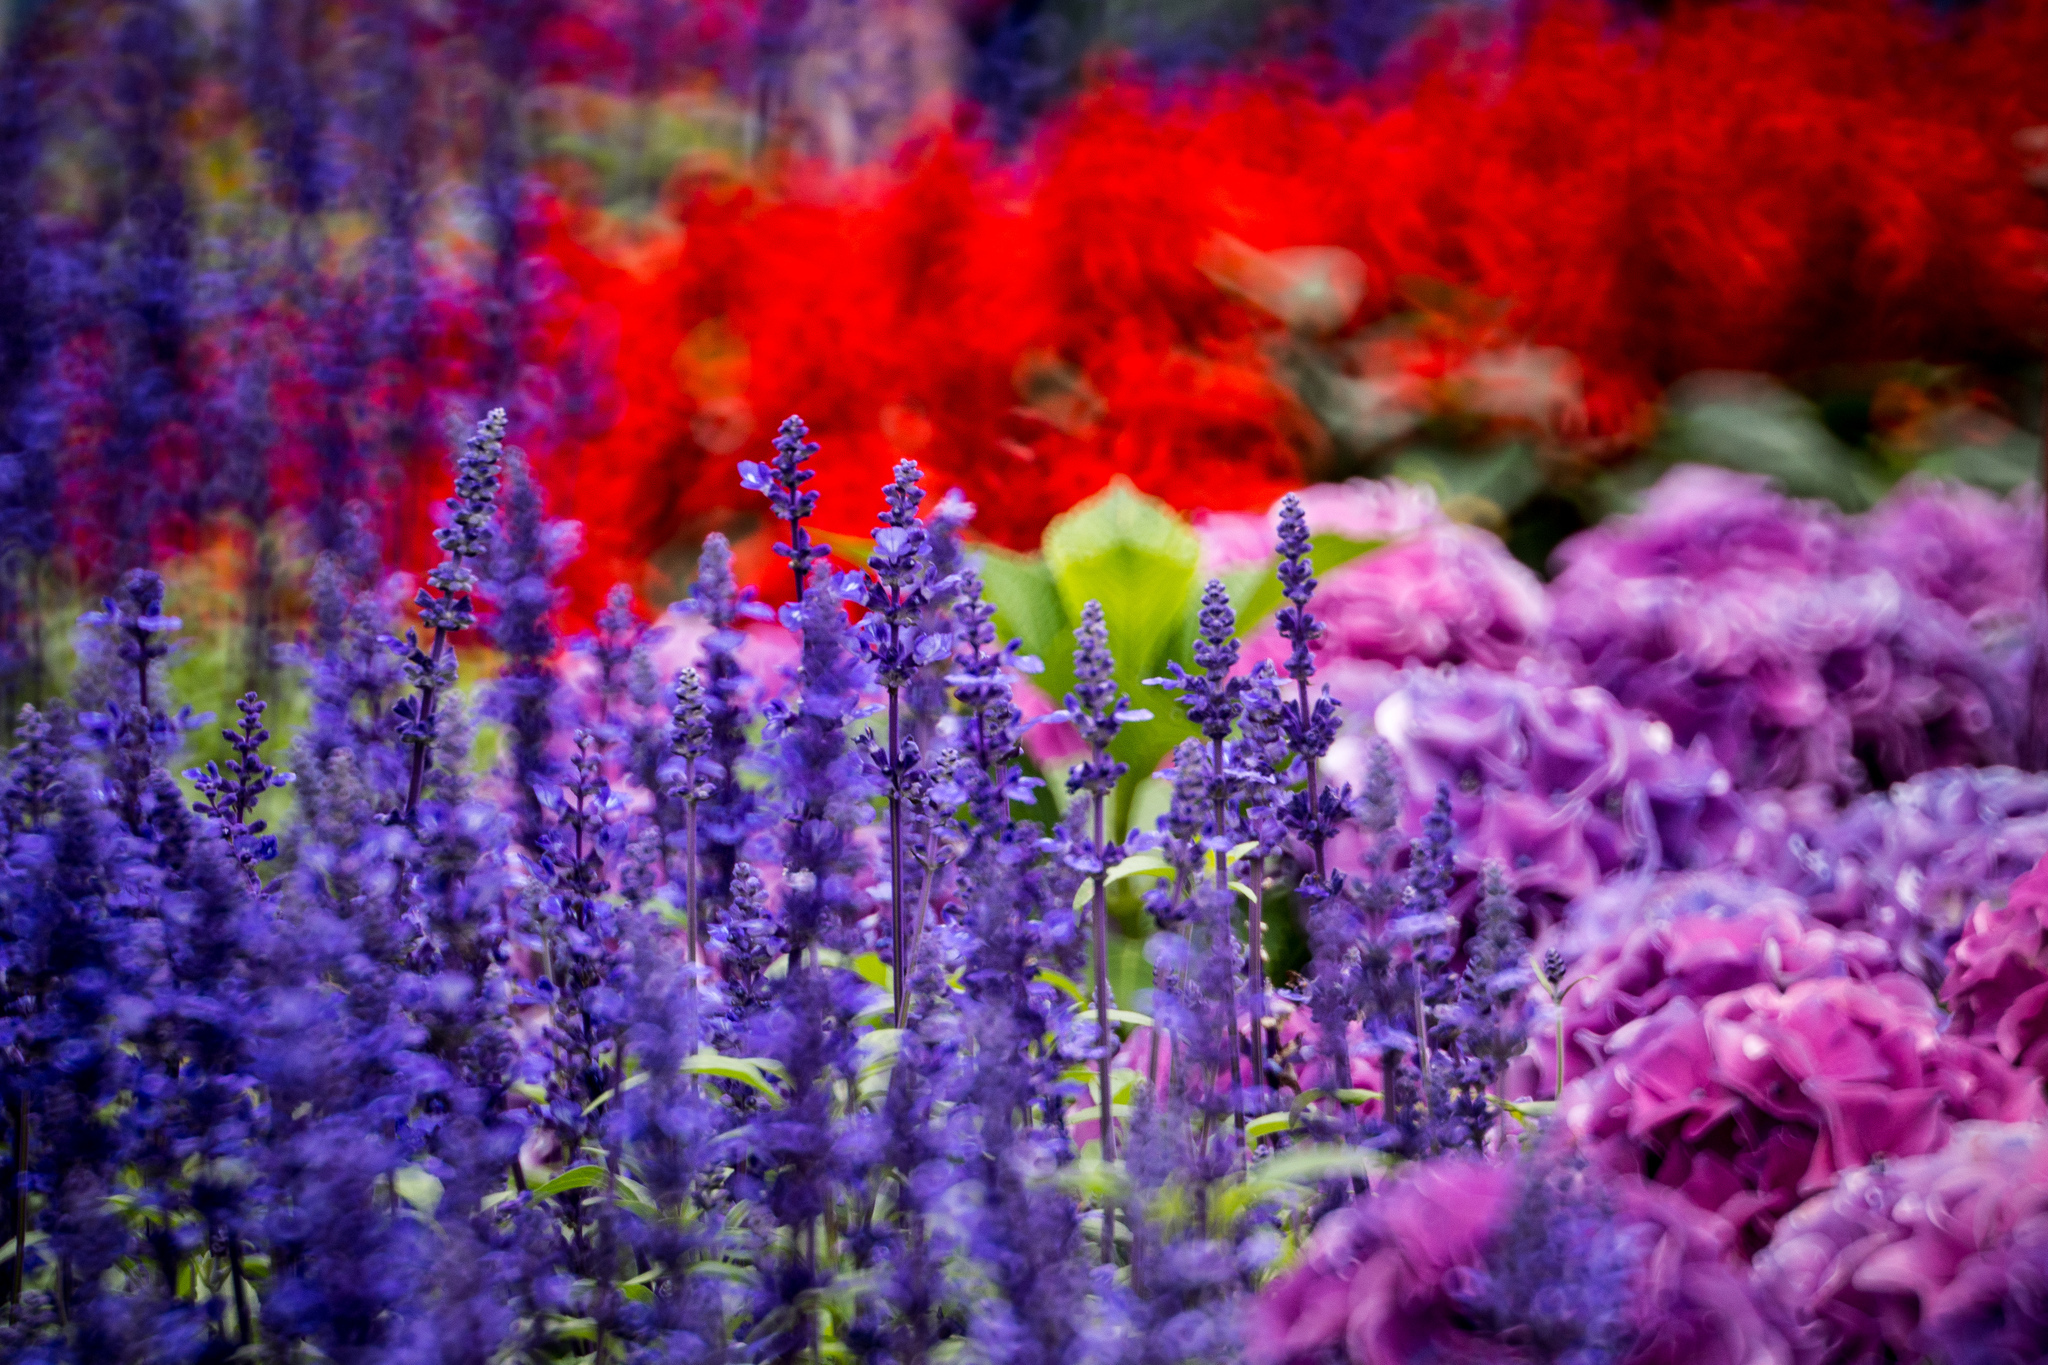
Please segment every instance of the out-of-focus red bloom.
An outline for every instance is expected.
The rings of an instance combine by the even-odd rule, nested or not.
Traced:
[[[1366,265],[1361,301],[1339,344],[1408,308],[1420,278],[1503,303],[1499,334],[1569,351],[1582,365],[1585,433],[1595,438],[1639,430],[1645,405],[1675,377],[1707,367],[1791,371],[1835,361],[1899,357],[1989,361],[2026,353],[2048,310],[2048,220],[2025,186],[2013,132],[2048,120],[2048,92],[2032,76],[2048,53],[2048,6],[2025,5],[1950,21],[1872,1],[1681,11],[1662,23],[1617,26],[1595,7],[1557,4],[1514,40],[1424,42],[1396,76],[1330,100],[1269,71],[1174,95],[1130,78],[1097,87],[1042,132],[1024,161],[1002,165],[979,142],[942,136],[908,148],[889,174],[827,185],[798,170],[763,188],[687,182],[673,196],[684,233],[671,265],[592,280],[591,306],[617,321],[617,420],[561,457],[557,503],[591,527],[585,596],[718,507],[752,511],[730,475],[731,460],[799,409],[822,441],[825,526],[864,530],[891,461],[908,454],[980,505],[980,534],[1018,547],[1035,544],[1044,520],[1120,473],[1184,507],[1259,508],[1295,479],[1320,437],[1260,353],[1275,320],[1203,271],[1223,235],[1260,250],[1321,243],[1345,248]]]

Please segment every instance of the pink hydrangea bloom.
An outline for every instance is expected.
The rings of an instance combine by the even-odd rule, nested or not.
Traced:
[[[1946,764],[2009,761],[2021,698],[1956,609],[1867,557],[1844,518],[1826,506],[1783,498],[1760,477],[1682,465],[1651,489],[1639,514],[1616,518],[1572,538],[1556,552],[1562,570],[1552,585],[1556,646],[1624,702],[1668,721],[1683,744],[1703,735],[1743,787],[1788,787],[1817,782],[1850,794],[1875,775],[1891,781]]]
[[[1811,919],[1797,895],[1728,873],[1683,873],[1645,879],[1617,879],[1575,905],[1560,937],[1575,985],[1564,1002],[1566,1080],[1572,1080],[1597,1068],[1606,1057],[1610,1040],[1637,1020],[1656,1015],[1675,999],[1700,1003],[1760,984],[1786,986],[1799,981],[1845,976],[1867,981],[1895,968],[1889,945],[1867,933],[1839,930]],[[1555,1022],[1543,1028],[1510,1083],[1516,1093],[1547,1097],[1555,1093]]]
[[[2003,500],[1981,489],[1954,482],[1910,478],[1855,524],[1855,536],[1866,562],[1887,567],[1910,588],[1947,604],[1982,631],[2001,632],[2024,620],[2040,593],[2042,580],[2042,514],[2038,491],[2030,487]]]
[[[1964,1123],[1941,1150],[1846,1173],[1836,1187],[1789,1212],[1755,1262],[1756,1281],[1783,1304],[1799,1326],[1799,1358],[1806,1363],[1933,1359],[1964,1364],[2042,1360],[2048,1353],[2048,1131],[2039,1124]]]
[[[1734,1257],[1726,1225],[1666,1192],[1629,1177],[1606,1178],[1540,1163],[1442,1159],[1409,1169],[1388,1187],[1325,1218],[1294,1268],[1263,1291],[1246,1315],[1245,1355],[1253,1365],[1295,1365],[1341,1359],[1356,1365],[1407,1365],[1420,1361],[1600,1360],[1625,1365],[1774,1365],[1787,1359],[1786,1345],[1762,1313]]]
[[[2036,1119],[2046,1114],[2038,1086],[1991,1050],[1943,1031],[1931,995],[1913,978],[1894,973],[1870,982],[1838,978],[1755,986],[1699,1003],[1683,996],[1613,1034],[1602,1066],[1567,1087],[1561,1108],[1574,1141],[1610,1169],[1640,1172],[1729,1220],[1753,1246],[1766,1242],[1777,1219],[1802,1199],[1831,1186],[1840,1172],[1879,1159],[1921,1154],[1939,1148],[1958,1119]]]
[[[2039,1075],[2048,1075],[2048,859],[2015,882],[2004,906],[1980,903],[1950,954],[1942,996],[1952,1012],[1952,1030],[1997,1050],[2004,1058]]]
[[[1404,783],[1402,827],[1416,833],[1440,783],[1449,788],[1458,835],[1459,908],[1469,904],[1482,862],[1497,858],[1536,921],[1543,924],[1622,868],[1678,869],[1725,859],[1742,828],[1743,814],[1726,773],[1703,745],[1681,750],[1664,724],[1627,710],[1601,689],[1574,685],[1553,670],[1526,663],[1513,675],[1474,666],[1434,669],[1358,664],[1332,670],[1332,691],[1394,751]],[[1332,756],[1333,771],[1359,789],[1365,778],[1370,744],[1364,735],[1343,741]]]
[[[1497,536],[1446,518],[1428,488],[1362,479],[1304,489],[1299,494],[1311,531],[1362,541],[1386,540],[1384,547],[1323,574],[1313,607],[1328,630],[1318,652],[1323,660],[1377,660],[1393,663],[1475,663],[1503,669],[1534,653],[1550,626],[1550,603],[1538,578],[1510,555]],[[1267,562],[1273,554],[1276,519],[1211,515],[1199,525],[1208,572]],[[1247,668],[1261,659],[1284,660],[1289,649],[1269,625],[1247,641],[1244,657]]]

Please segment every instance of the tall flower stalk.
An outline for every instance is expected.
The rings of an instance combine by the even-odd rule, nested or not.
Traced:
[[[675,684],[671,732],[671,751],[683,764],[682,776],[670,792],[682,804],[684,812],[684,849],[682,863],[686,903],[686,960],[693,965],[698,961],[702,930],[700,904],[701,864],[698,843],[698,804],[713,792],[712,782],[700,767],[710,751],[713,731],[705,708],[703,687],[696,669],[686,667],[678,673]]]
[[[1202,842],[1212,861],[1213,882],[1206,895],[1197,895],[1213,940],[1208,946],[1211,953],[1235,952],[1230,872],[1231,824],[1228,815],[1236,786],[1226,761],[1226,747],[1241,714],[1246,680],[1231,675],[1241,652],[1235,636],[1235,615],[1222,581],[1210,579],[1204,590],[1197,622],[1198,632],[1193,652],[1200,675],[1190,674],[1177,662],[1169,662],[1170,676],[1147,681],[1178,692],[1187,720],[1200,729],[1205,770],[1201,780],[1209,818]],[[1231,1041],[1228,1054],[1234,1109],[1240,1127],[1244,1121],[1241,1082],[1238,1065],[1234,970],[1227,975],[1226,1019]]]
[[[457,458],[455,488],[447,503],[451,521],[435,531],[436,542],[447,557],[428,574],[427,584],[415,597],[423,625],[434,631],[430,648],[422,651],[416,631],[408,630],[405,639],[406,671],[418,694],[397,703],[402,738],[411,745],[412,753],[405,800],[398,814],[400,824],[414,822],[434,739],[437,699],[456,682],[455,657],[449,642],[451,635],[476,623],[472,597],[479,580],[473,565],[483,560],[491,545],[491,529],[502,470],[506,412],[496,407],[479,422]]]
[[[1064,698],[1068,718],[1089,749],[1088,757],[1070,768],[1065,782],[1070,795],[1086,793],[1089,805],[1090,842],[1070,863],[1090,878],[1093,981],[1098,1042],[1099,1119],[1103,1159],[1116,1160],[1117,1139],[1113,1115],[1112,1064],[1118,1045],[1109,1014],[1113,1006],[1108,973],[1107,872],[1122,854],[1121,845],[1106,839],[1106,806],[1129,765],[1110,757],[1109,749],[1124,724],[1151,719],[1151,712],[1130,708],[1131,698],[1117,686],[1105,617],[1099,601],[1091,599],[1084,605],[1081,621],[1075,630],[1074,687]],[[1105,1261],[1109,1258],[1112,1230],[1106,1218],[1103,1235]]]
[[[892,1014],[899,1019],[905,1015],[909,971],[905,909],[905,797],[918,780],[920,754],[916,742],[903,734],[903,692],[922,668],[948,653],[950,637],[919,629],[939,587],[933,569],[929,536],[916,515],[924,496],[919,468],[913,461],[897,463],[892,482],[883,489],[887,505],[875,534],[868,575],[850,584],[847,595],[866,610],[855,637],[886,696],[886,753],[876,753],[870,736],[863,750],[886,784],[890,870],[890,960],[892,968]]]
[[[820,449],[818,443],[808,440],[809,429],[799,416],[793,415],[783,421],[772,444],[776,454],[772,462],[741,461],[738,467],[742,486],[766,495],[774,515],[788,526],[789,541],[775,545],[775,552],[790,562],[796,590],[796,600],[802,601],[806,594],[811,566],[828,557],[829,551],[813,542],[803,521],[815,511],[819,494],[802,489],[804,484],[815,478],[815,471],[803,467]]]

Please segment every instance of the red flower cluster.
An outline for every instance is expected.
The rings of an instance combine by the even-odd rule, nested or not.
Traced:
[[[866,507],[894,459],[909,454],[982,507],[981,533],[1009,544],[1032,544],[1046,518],[1120,473],[1185,507],[1259,507],[1300,475],[1321,434],[1269,368],[1261,347],[1275,321],[1203,271],[1227,237],[1263,250],[1317,243],[1345,247],[1366,264],[1362,302],[1335,339],[1368,346],[1373,325],[1458,293],[1501,303],[1483,331],[1570,350],[1584,366],[1586,431],[1626,435],[1668,381],[1704,367],[1790,372],[1830,362],[1902,357],[1984,362],[2027,352],[2048,315],[2048,219],[2028,191],[2015,132],[2048,120],[2048,89],[2032,76],[2048,56],[2048,5],[2024,4],[1949,21],[1874,0],[1792,7],[1717,6],[1631,27],[1587,5],[1561,4],[1511,37],[1438,29],[1397,70],[1334,100],[1274,72],[1222,79],[1191,94],[1129,79],[1102,84],[1046,129],[1016,165],[970,139],[944,136],[907,149],[891,174],[858,185],[817,183],[794,171],[769,188],[694,180],[674,187],[682,234],[659,267],[609,265],[580,250],[570,221],[546,239],[586,312],[616,330],[604,387],[622,400],[615,422],[553,453],[558,505],[590,527],[579,597],[626,576],[707,509],[747,507],[729,470],[787,412],[800,409],[826,445],[821,480],[860,488],[825,507]]]

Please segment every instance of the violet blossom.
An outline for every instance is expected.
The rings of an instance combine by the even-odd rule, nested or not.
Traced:
[[[1963,933],[1950,950],[1941,996],[1951,1013],[1951,1030],[1997,1051],[2011,1063],[2048,1078],[2048,861],[2044,861],[2014,883],[2003,904],[1979,903],[1967,922]]]
[[[1559,1108],[1574,1143],[1609,1170],[1642,1173],[1728,1220],[1753,1247],[1767,1241],[1774,1225],[1796,1203],[1833,1185],[1841,1172],[1877,1160],[1938,1150],[1956,1123],[1965,1119],[2038,1120],[2048,1116],[2038,1085],[1990,1050],[1941,1030],[1939,1013],[1926,989],[1910,977],[1892,974],[1867,982],[1841,977],[1757,985],[1698,1002],[1681,996],[1613,1035],[1600,1066],[1566,1088]]]
[[[1668,724],[1682,746],[1702,736],[1741,787],[1825,784],[1844,794],[1947,764],[2006,762],[2012,753],[2019,698],[1957,610],[1865,556],[1845,521],[1830,509],[1781,497],[1760,477],[1682,465],[1648,492],[1641,510],[1578,534],[1555,552],[1560,571],[1552,586],[1558,647],[1595,683]]]
[[[1337,1358],[1352,1365],[1402,1365],[1421,1360],[1615,1362],[1619,1365],[1782,1365],[1789,1355],[1746,1282],[1727,1225],[1644,1181],[1530,1159],[1506,1162],[1442,1158],[1412,1167],[1370,1198],[1358,1199],[1323,1220],[1296,1265],[1259,1294],[1242,1326],[1246,1357],[1256,1365],[1303,1365]]]
[[[1755,1261],[1757,1284],[1781,1303],[1796,1325],[1800,1362],[1927,1358],[1957,1362],[2038,1360],[2048,1324],[2048,1128],[2036,1123],[1959,1123],[1945,1145],[1930,1153],[1885,1161],[1845,1173],[1837,1185],[1787,1213]]]

